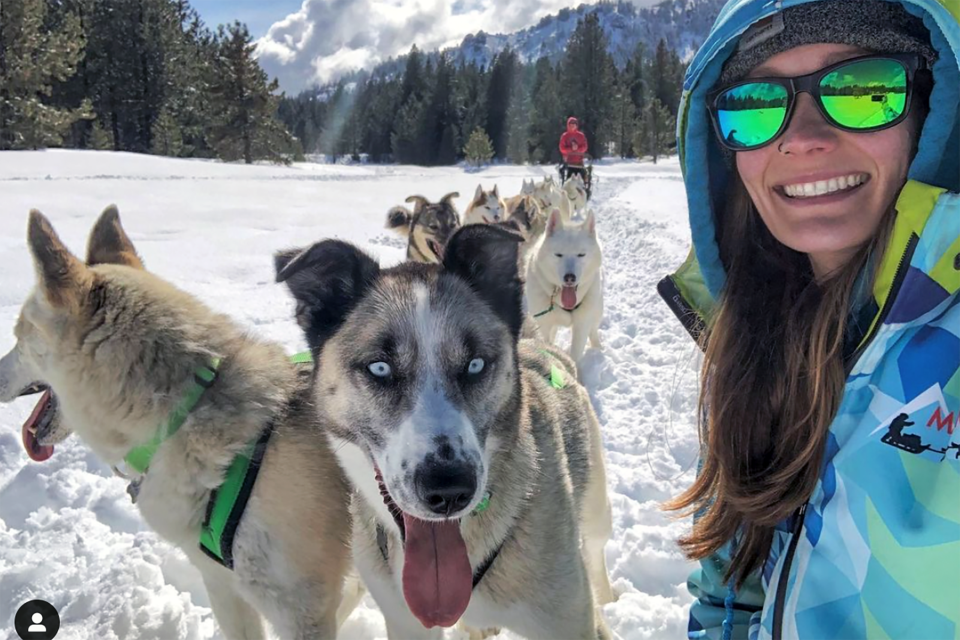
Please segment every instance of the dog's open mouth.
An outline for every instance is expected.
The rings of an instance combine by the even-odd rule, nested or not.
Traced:
[[[468,606],[472,590],[472,571],[465,543],[461,535],[459,519],[428,521],[417,518],[402,511],[393,500],[386,487],[379,469],[376,469],[376,479],[385,504],[400,528],[404,547],[404,565],[402,575],[404,597],[412,613],[428,629],[435,626],[450,627],[456,623]]]
[[[45,461],[53,455],[54,449],[53,445],[41,445],[41,437],[48,432],[56,416],[58,408],[56,397],[46,385],[32,384],[19,394],[22,396],[43,392],[31,414],[22,426],[22,441],[27,454],[33,460],[39,462]]]
[[[444,249],[443,245],[435,240],[431,239],[427,239],[427,243],[428,247],[434,254],[437,258],[439,262],[442,262],[444,257]]]
[[[565,286],[561,287],[560,302],[562,308],[568,311],[573,311],[577,305],[577,285]]]

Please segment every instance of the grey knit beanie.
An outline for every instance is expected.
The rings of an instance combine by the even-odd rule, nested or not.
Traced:
[[[875,52],[892,53],[919,53],[932,65],[938,56],[930,43],[929,33],[921,18],[909,14],[900,3],[882,0],[822,0],[792,7],[754,23],[740,38],[737,48],[726,62],[717,85],[721,86],[742,79],[753,69],[774,55],[798,46],[816,43],[831,43],[848,44]]]

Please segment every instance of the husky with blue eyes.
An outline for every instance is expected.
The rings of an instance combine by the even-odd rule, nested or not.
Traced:
[[[440,265],[406,263],[386,270],[351,244],[332,240],[276,255],[277,279],[286,283],[297,302],[297,316],[315,359],[314,391],[324,427],[354,488],[353,554],[358,570],[385,617],[391,640],[435,639],[459,620],[474,628],[502,627],[529,638],[609,638],[598,607],[614,600],[602,552],[612,530],[599,427],[586,390],[577,383],[573,362],[536,337],[521,309],[523,290],[517,257],[521,237],[495,226],[469,225],[453,234]]]

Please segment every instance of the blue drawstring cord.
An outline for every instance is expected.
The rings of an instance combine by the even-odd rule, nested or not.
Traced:
[[[732,582],[728,586],[728,591],[724,600],[725,614],[722,627],[722,640],[732,640],[734,616],[734,604],[736,596],[736,591]]]

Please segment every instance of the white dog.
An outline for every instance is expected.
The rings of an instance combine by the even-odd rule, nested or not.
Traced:
[[[602,253],[597,237],[594,215],[589,211],[583,224],[572,224],[565,222],[560,212],[554,209],[549,216],[546,231],[533,251],[533,257],[527,269],[526,292],[529,312],[534,316],[548,341],[553,342],[560,326],[572,327],[571,358],[579,365],[589,338],[592,347],[600,348],[599,327],[603,312]]]
[[[530,190],[530,194],[535,198],[541,210],[545,212],[558,208],[563,212],[563,197],[559,187],[554,181],[552,176],[548,176],[539,183],[534,185],[531,180]]]
[[[582,177],[578,174],[574,174],[563,183],[561,190],[563,197],[561,200],[561,211],[564,215],[564,219],[568,221],[576,219],[585,209],[587,200],[586,195],[586,189]]]

